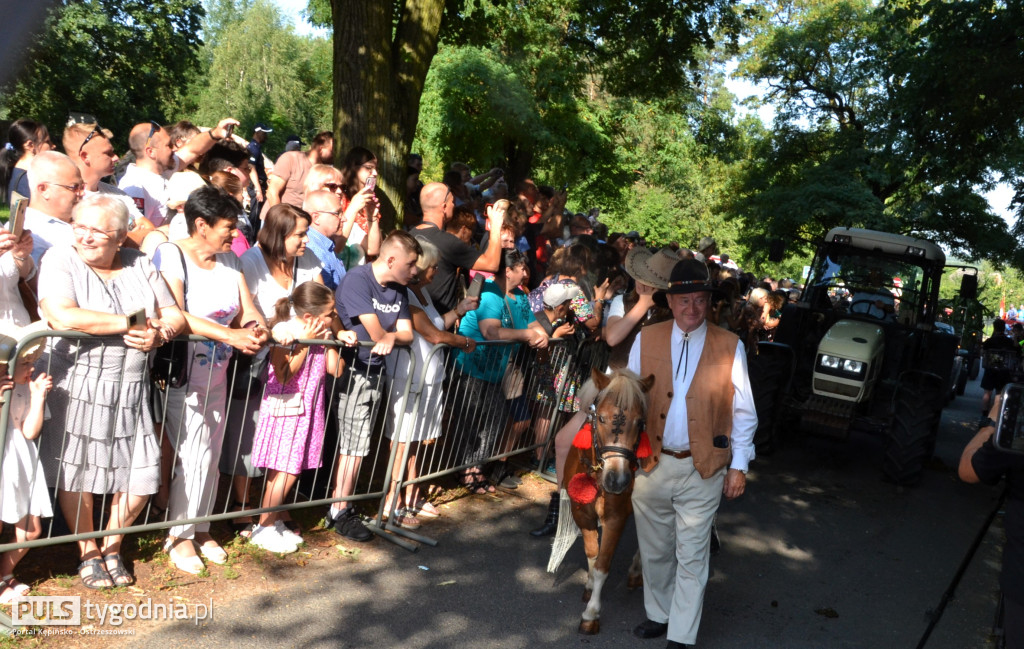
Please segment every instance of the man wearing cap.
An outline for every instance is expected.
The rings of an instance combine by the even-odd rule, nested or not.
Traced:
[[[631,349],[628,368],[643,377],[653,373],[656,381],[649,394],[646,428],[652,449],[651,456],[641,459],[632,496],[643,569],[646,620],[634,629],[634,635],[646,639],[668,634],[668,649],[692,645],[696,639],[708,574],[710,535],[713,520],[723,494],[730,500],[744,494],[748,464],[754,458],[753,435],[757,422],[744,351],[738,336],[705,322],[712,290],[706,266],[697,260],[681,260],[673,267],[665,294],[674,319],[644,328]]]

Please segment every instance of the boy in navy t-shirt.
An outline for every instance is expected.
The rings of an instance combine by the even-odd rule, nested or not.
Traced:
[[[362,459],[368,454],[370,437],[383,386],[384,357],[391,353],[396,345],[409,345],[413,338],[406,286],[417,273],[416,263],[421,250],[417,241],[405,231],[395,231],[382,242],[379,257],[370,264],[358,267],[346,274],[336,290],[338,309],[344,328],[355,331],[360,342],[373,342],[374,346],[342,350],[347,367],[338,384],[341,388],[338,394],[336,407],[339,442],[339,451],[333,497],[342,498],[354,494]],[[336,532],[355,541],[369,541],[373,536],[346,501],[333,504],[328,516]]]

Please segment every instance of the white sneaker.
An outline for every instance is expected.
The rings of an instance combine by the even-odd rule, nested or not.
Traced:
[[[284,554],[295,552],[297,549],[297,545],[287,538],[278,533],[275,527],[270,527],[255,525],[249,539],[249,542],[261,548],[272,552]]]
[[[278,534],[287,540],[297,545],[301,545],[304,541],[301,536],[288,528],[281,519],[274,522],[274,528]]]

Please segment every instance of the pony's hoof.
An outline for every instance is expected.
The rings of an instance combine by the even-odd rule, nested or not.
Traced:
[[[638,575],[634,576],[629,576],[627,580],[627,589],[631,592],[643,587],[643,580],[642,575]]]
[[[585,589],[582,596],[582,601],[585,603],[589,603],[590,600],[592,595],[592,590],[590,589]]]
[[[600,627],[599,618],[594,620],[582,620],[579,626],[578,632],[581,634],[590,635],[595,635],[599,633]]]

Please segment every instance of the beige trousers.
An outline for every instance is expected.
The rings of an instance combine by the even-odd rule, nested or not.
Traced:
[[[655,622],[668,623],[667,639],[685,644],[695,644],[701,616],[703,599],[708,576],[710,530],[722,496],[725,468],[705,481],[694,468],[692,458],[680,459],[662,453],[659,463],[649,472],[637,471],[632,498],[643,568],[644,600],[647,618]]]

